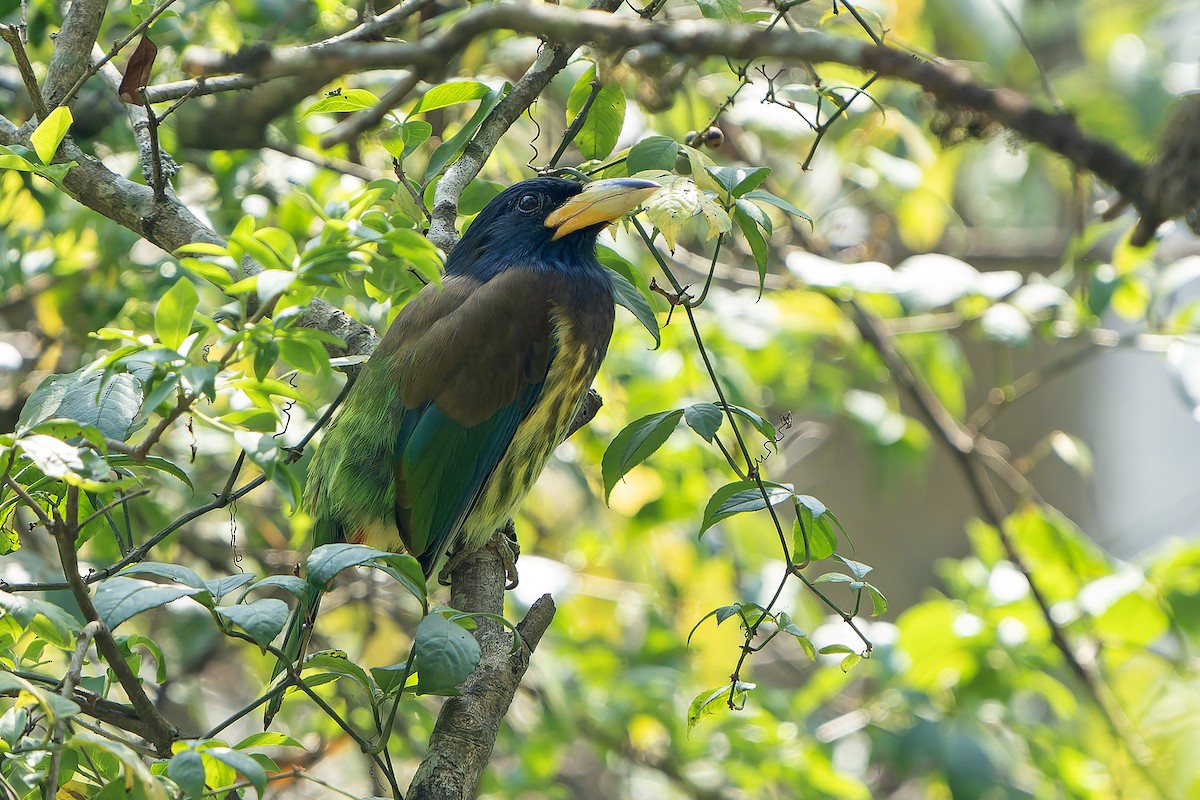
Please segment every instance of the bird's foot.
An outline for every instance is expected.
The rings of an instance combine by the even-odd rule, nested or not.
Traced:
[[[516,565],[520,550],[513,523],[510,519],[504,528],[497,530],[484,546],[494,551],[502,561],[505,570],[506,590],[512,590],[517,586],[519,581]],[[467,556],[475,550],[456,550],[450,554],[444,567],[439,571],[438,580],[441,585],[450,585],[452,574]]]
[[[502,529],[497,530],[489,541],[488,546],[494,549],[504,564],[506,581],[505,591],[511,591],[517,587],[519,580],[516,564],[520,554],[520,548],[513,522],[510,518]]]

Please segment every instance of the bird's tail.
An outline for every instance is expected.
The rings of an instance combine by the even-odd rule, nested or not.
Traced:
[[[312,631],[312,624],[315,619],[323,593],[310,586],[299,600],[288,621],[285,638],[281,649],[288,663],[294,664],[298,672]],[[264,715],[264,728],[269,727],[272,720],[281,708],[284,692],[280,692],[268,702]],[[272,681],[286,671],[283,661],[276,664],[272,676]]]

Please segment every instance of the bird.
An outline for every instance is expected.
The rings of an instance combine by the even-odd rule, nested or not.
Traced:
[[[447,551],[468,552],[483,546],[510,519],[565,436],[605,356],[614,325],[614,300],[611,280],[595,254],[599,232],[659,191],[659,184],[629,177],[582,183],[559,178],[541,177],[522,181],[502,191],[481,210],[448,257],[441,284],[430,283],[400,310],[332,421],[310,463],[302,502],[312,519],[312,546],[348,541],[414,556],[428,579]],[[321,590],[310,585],[293,610],[281,651],[299,667],[320,604]],[[281,693],[266,707],[267,726],[281,705]]]

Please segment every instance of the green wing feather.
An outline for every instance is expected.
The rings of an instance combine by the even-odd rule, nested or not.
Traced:
[[[430,285],[400,311],[331,424],[309,466],[304,503],[313,518],[313,547],[343,541],[365,542],[381,549],[404,549],[418,559],[427,577],[452,541],[512,441],[518,427],[538,400],[556,350],[551,312],[555,283],[530,270],[510,269],[484,283],[469,276],[447,277],[441,287]],[[322,594],[314,590],[301,598],[289,621],[282,650],[292,663],[300,664]],[[282,694],[267,704],[267,724],[279,709]]]

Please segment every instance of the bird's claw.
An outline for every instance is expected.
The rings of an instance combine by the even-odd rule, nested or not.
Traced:
[[[519,582],[516,564],[520,550],[513,523],[510,519],[504,527],[496,531],[485,546],[495,552],[504,565],[506,585],[505,591],[515,589]],[[450,554],[444,567],[439,571],[438,580],[440,585],[450,585],[452,574],[462,562],[465,557],[474,551],[457,550]]]
[[[504,564],[506,581],[505,591],[511,591],[517,587],[519,580],[516,564],[520,554],[520,548],[513,521],[511,519],[506,522],[505,526],[497,531],[489,542],[489,546],[494,548]]]

